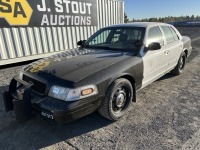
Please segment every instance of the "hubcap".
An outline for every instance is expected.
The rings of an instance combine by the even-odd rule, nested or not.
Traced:
[[[127,92],[125,88],[121,87],[115,92],[112,102],[112,107],[114,112],[117,113],[123,111],[123,110],[126,106],[127,96]]]
[[[117,107],[122,107],[124,103],[125,99],[125,98],[124,94],[118,94],[116,99],[116,103]]]

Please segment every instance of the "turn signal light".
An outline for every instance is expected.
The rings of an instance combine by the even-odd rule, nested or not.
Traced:
[[[86,89],[82,91],[81,92],[82,97],[83,96],[88,95],[93,93],[93,89],[91,88],[87,89]]]

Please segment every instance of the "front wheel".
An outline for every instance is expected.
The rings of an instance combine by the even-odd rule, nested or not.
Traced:
[[[132,102],[133,96],[133,89],[131,84],[127,79],[121,78],[116,80],[115,80],[108,89],[108,90],[106,93],[104,101],[103,100],[102,104],[99,109],[99,113],[106,118],[110,120],[115,121],[119,120],[127,111],[129,107]]]
[[[185,52],[183,52],[180,57],[177,65],[171,72],[172,73],[176,75],[180,75],[184,70],[186,62],[186,56]]]

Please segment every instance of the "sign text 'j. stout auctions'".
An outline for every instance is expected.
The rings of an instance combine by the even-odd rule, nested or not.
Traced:
[[[82,1],[74,0],[0,0],[0,27],[24,26],[34,27],[47,26],[96,26],[97,24],[97,8],[96,1],[94,0],[80,0]]]

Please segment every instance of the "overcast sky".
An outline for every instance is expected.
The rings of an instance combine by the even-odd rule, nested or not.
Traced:
[[[173,16],[190,15],[194,14],[195,15],[199,15],[200,17],[200,0],[124,0],[125,2],[125,12],[127,13],[128,17],[128,18],[132,20],[132,18],[139,19],[145,18],[158,17]]]

